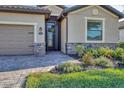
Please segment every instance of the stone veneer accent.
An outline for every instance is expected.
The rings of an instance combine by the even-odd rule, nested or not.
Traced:
[[[37,56],[41,56],[45,54],[46,53],[45,48],[45,43],[35,43],[34,46],[34,54]]]
[[[113,49],[117,47],[119,45],[116,43],[67,43],[67,54],[76,54],[75,47],[77,44],[81,44],[86,48],[93,48],[106,47],[113,48]]]

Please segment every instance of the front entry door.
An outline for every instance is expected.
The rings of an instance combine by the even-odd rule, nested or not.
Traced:
[[[55,22],[47,22],[46,25],[47,35],[47,39],[46,37],[47,41],[47,49],[48,51],[53,50],[55,50],[55,42],[56,30],[56,26]]]

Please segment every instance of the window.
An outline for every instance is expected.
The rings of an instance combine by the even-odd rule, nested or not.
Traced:
[[[88,18],[87,23],[87,38],[86,36],[88,42],[89,41],[103,41],[103,20],[97,20],[93,19],[92,21],[91,19],[89,20]]]

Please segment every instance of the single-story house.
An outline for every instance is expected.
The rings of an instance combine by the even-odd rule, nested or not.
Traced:
[[[17,55],[38,54],[43,55],[48,51],[60,51],[64,53],[70,54],[74,54],[75,53],[75,49],[74,49],[76,44],[82,44],[87,47],[97,47],[104,46],[115,47],[119,40],[119,33],[118,24],[119,24],[118,20],[124,17],[124,15],[114,8],[110,6],[106,5],[83,5],[73,6],[69,8],[66,7],[62,5],[40,5],[36,6],[10,5],[1,5],[0,8],[0,55]]]
[[[67,9],[59,16],[59,20],[61,20],[61,51],[68,54],[74,54],[75,52],[75,45],[77,44],[81,44],[85,46],[90,48],[91,47],[96,47],[94,48],[101,47],[110,47],[114,48],[116,47],[118,42],[119,42],[119,24],[118,20],[124,17],[124,15],[123,14],[114,8],[108,5],[99,5],[95,6],[87,5],[78,5]]]

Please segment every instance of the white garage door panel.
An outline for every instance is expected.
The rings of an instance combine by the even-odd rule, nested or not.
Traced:
[[[19,43],[19,42],[15,44],[16,43],[10,43],[10,42],[6,44],[4,43],[2,44],[1,42],[0,47],[1,48],[9,48],[7,49],[12,48],[10,49],[15,48],[30,48],[28,47],[33,46],[33,43],[29,43],[29,41],[27,44],[23,43]],[[8,47],[8,46],[9,46],[10,47]]]
[[[0,55],[27,55],[27,53],[30,54],[32,54],[32,51],[30,50],[25,51],[25,50],[18,49],[16,50],[12,50],[0,51],[0,53],[3,53]]]
[[[31,46],[33,46],[34,36],[33,38],[34,34],[33,36],[34,29],[33,26],[16,25],[15,25],[0,25],[0,55],[16,55],[29,54],[33,54],[34,48]]]
[[[12,35],[15,34],[19,34],[20,35],[29,33],[31,30],[34,30],[32,29],[28,30],[24,30],[29,28],[24,28],[23,31],[17,29],[15,30],[10,30],[8,27],[9,31],[7,32],[5,32],[3,31],[7,29],[1,29],[0,33],[3,34],[8,34]],[[15,31],[18,30],[18,32]]]
[[[21,42],[32,42],[32,39],[29,39],[33,37],[34,36],[30,37],[24,37],[22,36],[19,40],[19,37],[14,37],[16,36],[10,37],[5,37],[5,35],[2,36],[0,36],[0,42],[4,42],[8,40],[8,42],[14,42],[14,41],[18,42],[16,41]],[[17,40],[17,38],[18,38],[18,39]]]

